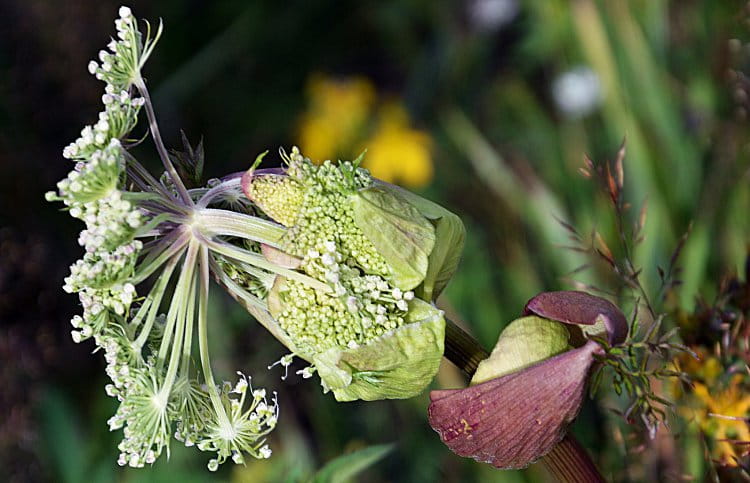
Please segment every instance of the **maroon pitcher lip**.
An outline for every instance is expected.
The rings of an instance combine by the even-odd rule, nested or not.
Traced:
[[[608,342],[613,345],[621,344],[626,339],[628,331],[628,323],[623,313],[613,304],[607,300],[581,291],[557,291],[553,292],[542,292],[528,301],[524,311],[524,315],[535,315],[552,320],[568,324],[583,325],[595,325],[599,320],[603,320],[607,333]]]

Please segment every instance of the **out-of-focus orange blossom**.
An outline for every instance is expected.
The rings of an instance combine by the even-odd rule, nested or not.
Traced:
[[[298,142],[303,153],[317,163],[327,159],[347,159],[354,158],[366,149],[363,167],[369,169],[374,176],[385,181],[415,188],[423,187],[431,181],[433,176],[433,164],[431,155],[432,139],[427,132],[415,129],[407,111],[400,101],[378,102],[374,86],[367,78],[355,77],[343,79],[333,79],[317,74],[311,77],[307,87],[308,107],[301,117],[298,132]]]

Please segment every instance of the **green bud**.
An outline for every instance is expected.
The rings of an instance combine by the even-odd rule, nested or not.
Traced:
[[[243,176],[243,181],[246,195],[269,216],[281,224],[288,227],[293,226],[300,211],[304,195],[303,187],[295,180],[285,175],[254,173],[250,172],[249,179]]]

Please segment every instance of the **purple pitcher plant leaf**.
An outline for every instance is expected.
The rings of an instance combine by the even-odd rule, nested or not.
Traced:
[[[604,348],[595,340],[588,340],[578,347],[523,367],[516,371],[493,378],[464,389],[432,391],[430,395],[429,422],[441,439],[454,453],[505,469],[518,469],[526,467],[546,454],[565,436],[568,426],[576,417],[581,407],[592,368],[597,362],[596,356],[605,354]],[[580,292],[569,291],[539,294],[528,302],[525,312],[527,317],[518,321],[534,321],[529,314],[569,325],[592,327],[598,325],[602,326],[610,343],[621,343],[627,334],[627,322],[621,312],[612,304],[603,299]]]

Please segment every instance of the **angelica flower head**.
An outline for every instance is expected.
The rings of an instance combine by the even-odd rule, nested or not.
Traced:
[[[103,353],[110,382],[104,390],[120,403],[109,424],[112,430],[123,430],[119,463],[141,468],[167,453],[172,438],[188,446],[216,453],[207,464],[212,471],[229,459],[240,465],[246,457],[267,458],[272,454],[266,439],[279,420],[278,403],[241,373],[237,384],[216,384],[208,348],[212,325],[208,308],[211,280],[215,280],[297,356],[311,364],[297,373],[307,379],[318,373],[325,391],[331,390],[338,400],[404,398],[421,392],[435,374],[443,351],[444,318],[432,304],[455,270],[463,241],[462,222],[441,207],[372,178],[356,161],[315,166],[294,148],[281,170],[256,170],[230,175],[195,188],[203,164],[202,147],[192,148],[185,139],[185,153],[168,154],[141,70],[153,51],[162,29],[142,35],[131,10],[124,6],[116,23],[117,36],[89,67],[90,72],[105,83],[102,112],[62,154],[75,165],[68,176],[46,198],[63,203],[70,215],[86,224],[78,239],[85,255],[73,264],[62,288],[78,295],[83,312],[71,319],[73,341],[92,340]],[[129,137],[144,109],[150,135],[165,171],[152,174],[129,152],[132,146],[145,140]],[[283,356],[280,363],[287,373],[293,356]]]

